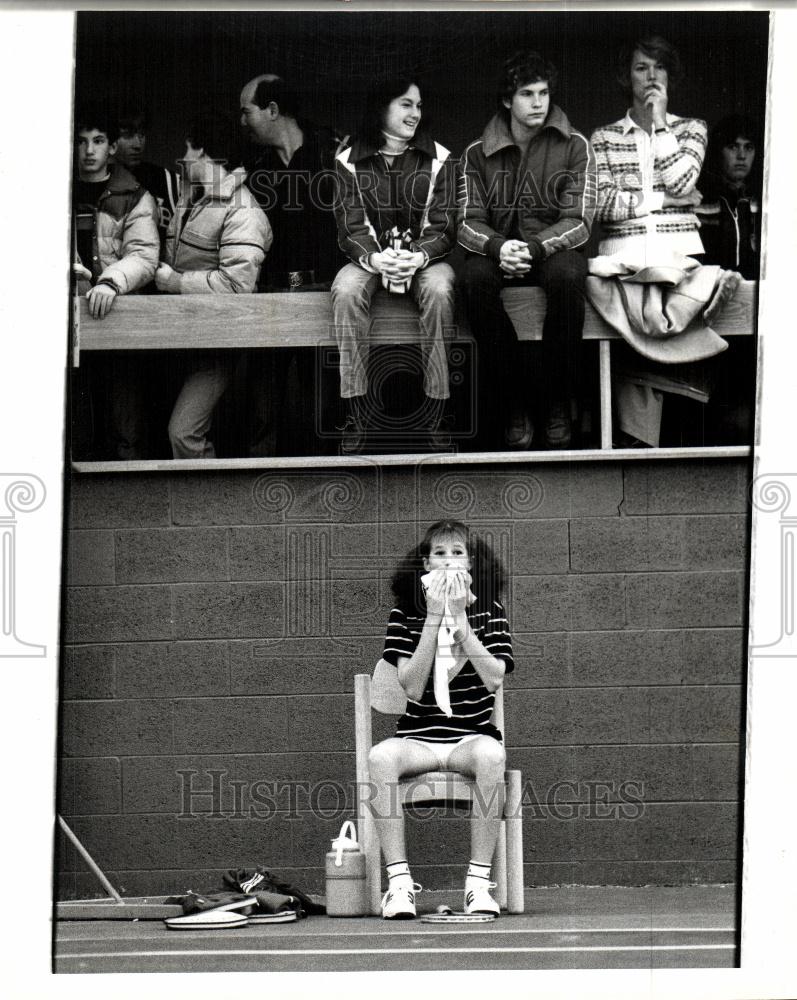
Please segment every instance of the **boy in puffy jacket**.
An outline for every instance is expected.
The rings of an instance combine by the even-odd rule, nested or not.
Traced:
[[[73,185],[73,268],[77,293],[86,295],[91,317],[101,321],[113,307],[117,295],[135,292],[151,281],[157,267],[160,245],[157,223],[157,207],[153,198],[128,170],[110,160],[116,151],[117,135],[112,119],[100,108],[83,107],[75,115],[76,174]],[[110,358],[94,358],[80,369],[75,381],[76,403],[94,409],[98,402],[97,386],[106,384],[109,413],[101,422],[109,428],[111,457],[130,460],[141,457],[142,363],[138,360],[123,359],[114,351]]]

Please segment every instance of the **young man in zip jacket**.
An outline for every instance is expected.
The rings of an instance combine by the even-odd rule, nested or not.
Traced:
[[[515,331],[501,304],[501,290],[507,286],[525,284],[541,286],[546,291],[547,309],[543,329],[541,391],[544,417],[543,442],[548,448],[567,448],[571,442],[571,402],[577,393],[587,265],[583,250],[589,238],[595,209],[597,180],[594,155],[585,136],[572,127],[563,111],[551,101],[557,78],[556,68],[536,52],[518,52],[505,63],[497,110],[479,139],[468,146],[461,157],[458,190],[458,240],[468,253],[459,280],[467,316],[478,343],[480,410],[487,435],[494,436],[504,424],[504,444],[511,448],[529,449],[534,434],[529,411],[533,395],[527,355],[520,348]]]

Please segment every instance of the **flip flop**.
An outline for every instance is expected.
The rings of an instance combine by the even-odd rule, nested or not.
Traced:
[[[168,929],[179,930],[229,928],[247,926],[248,918],[244,915],[227,910],[216,909],[196,912],[198,913],[165,919],[164,922]]]
[[[282,911],[270,914],[256,913],[247,918],[249,924],[262,924],[277,923],[292,922],[297,920],[297,915],[295,911]]]

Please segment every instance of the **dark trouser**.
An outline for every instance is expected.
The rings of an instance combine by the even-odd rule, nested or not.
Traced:
[[[535,381],[544,407],[570,400],[578,386],[580,352],[585,310],[586,258],[577,251],[565,249],[533,265],[529,274],[519,278],[507,278],[493,258],[468,253],[460,274],[460,291],[470,326],[477,341],[479,356],[477,392],[480,403],[480,426],[491,433],[499,429],[513,408],[528,408],[532,375],[528,354],[519,343],[513,326],[502,306],[500,295],[503,288],[521,285],[542,287],[546,294],[547,304],[538,377]]]

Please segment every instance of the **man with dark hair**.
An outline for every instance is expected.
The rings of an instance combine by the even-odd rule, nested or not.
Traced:
[[[528,412],[529,386],[528,359],[501,304],[501,292],[507,283],[541,286],[546,291],[547,309],[543,329],[542,360],[544,378],[538,379],[544,414],[543,441],[548,448],[568,448],[572,439],[572,403],[577,390],[587,267],[582,251],[590,234],[595,205],[596,177],[594,157],[586,137],[572,127],[563,111],[550,100],[557,78],[556,69],[536,52],[521,52],[507,60],[498,98],[498,109],[480,139],[470,144],[462,155],[458,202],[458,240],[468,252],[459,278],[467,314],[478,343],[481,411],[491,433],[500,419],[505,421],[505,444],[511,448],[529,449],[534,429]]]
[[[110,161],[116,149],[116,134],[104,113],[96,108],[79,112],[74,123],[77,160],[77,176],[73,189],[73,209],[75,213],[76,273],[91,284],[87,296],[92,316],[102,319],[112,307],[115,296],[137,290],[154,275],[158,257],[158,236],[155,224],[156,210],[153,199],[128,171]]]
[[[253,155],[245,160],[248,187],[268,217],[273,233],[273,247],[261,270],[259,291],[327,290],[340,265],[333,211],[334,189],[334,158],[341,144],[332,130],[310,125],[301,115],[297,100],[284,80],[275,74],[262,74],[245,83],[240,96],[241,125],[254,148]],[[274,455],[277,442],[277,412],[288,413],[287,399],[297,397],[302,386],[313,382],[313,352],[274,349],[248,355],[251,434],[248,449],[251,457]],[[292,411],[290,430],[293,436],[299,424],[299,413]],[[310,437],[306,427],[303,437]]]
[[[147,120],[143,111],[134,108],[123,110],[116,118],[118,137],[113,161],[124,166],[155,199],[159,212],[159,230],[163,241],[179,197],[179,177],[177,173],[165,167],[143,160],[146,144]]]
[[[241,171],[228,172],[223,165],[230,160],[230,137],[224,120],[204,114],[186,132],[186,147],[182,162],[184,173],[181,198],[169,227],[164,261],[159,265],[155,280],[161,292],[175,294],[221,294],[250,293],[255,290],[260,266],[271,244],[271,231],[267,218],[244,183],[245,175]],[[186,358],[187,374],[169,422],[169,433],[174,459],[215,458],[215,449],[208,436],[215,407],[230,381],[237,355],[227,351],[199,351]]]
[[[74,273],[79,294],[85,292],[91,316],[102,320],[112,308],[117,295],[135,292],[147,284],[155,273],[158,261],[159,239],[156,222],[157,212],[154,200],[125,168],[110,161],[116,150],[117,135],[106,112],[98,108],[81,108],[75,116],[76,176],[73,186]],[[131,459],[140,458],[139,371],[127,368],[114,356],[110,360],[100,359],[84,364],[76,381],[75,391],[92,407],[98,397],[88,386],[89,371],[102,374],[100,381],[108,386],[109,406],[110,445],[114,458]],[[78,440],[81,433],[76,427]]]

